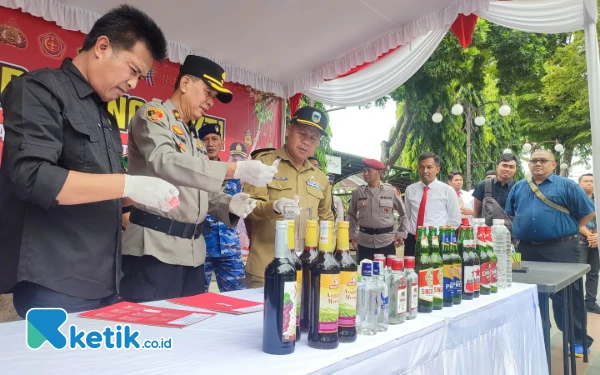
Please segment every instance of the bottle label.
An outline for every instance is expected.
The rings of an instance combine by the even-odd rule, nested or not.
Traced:
[[[300,318],[301,314],[300,312],[301,308],[302,288],[302,270],[297,270],[296,292],[296,325],[299,326],[300,324]]]
[[[290,281],[288,282],[284,282],[283,309],[283,317],[282,342],[288,342],[295,341],[296,337],[296,311],[297,287],[295,281]]]
[[[443,298],[445,299],[452,298],[453,291],[455,286],[454,273],[454,265],[443,265]]]
[[[497,275],[497,263],[495,262],[490,262],[490,277],[491,285],[496,287],[498,278]]]
[[[480,281],[481,285],[488,287],[490,286],[491,281],[491,277],[490,262],[486,262],[480,265]]]
[[[462,270],[460,266],[461,265],[455,264],[454,271],[454,278],[455,282],[454,295],[459,297],[462,293],[463,284],[462,271]]]
[[[338,328],[339,301],[340,295],[340,274],[320,274],[320,285],[319,316],[318,329],[319,333],[332,333],[337,332]]]
[[[411,311],[416,311],[418,307],[418,292],[419,288],[418,287],[418,283],[412,283],[410,287],[411,298],[411,302],[410,307]]]
[[[397,313],[398,315],[403,314],[407,312],[407,290],[406,285],[399,285],[397,293],[398,295],[398,309]]]
[[[480,265],[474,265],[473,268],[473,274],[474,290],[476,291],[480,291]]]
[[[432,302],[433,300],[433,270],[430,268],[419,271],[419,299]]]
[[[443,297],[444,284],[443,269],[441,266],[440,268],[438,268],[434,269],[433,274],[433,296],[436,298],[442,299]]]
[[[474,292],[474,267],[472,266],[464,266],[464,292],[468,294],[470,294]]]
[[[340,274],[340,286],[339,309],[339,314],[338,323],[339,327],[354,327],[356,324],[356,315],[357,293],[358,273],[353,271],[342,271]]]

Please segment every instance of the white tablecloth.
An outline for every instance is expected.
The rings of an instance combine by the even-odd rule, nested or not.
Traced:
[[[500,290],[499,293],[480,297],[471,301],[463,301],[461,305],[432,312],[433,316],[447,319],[447,323],[444,347],[444,374],[451,375],[512,374],[548,374],[541,319],[539,311],[537,289],[535,285],[513,283],[510,289]]]
[[[136,325],[131,327],[140,331],[141,340],[172,336],[173,350],[110,350],[106,349],[88,350],[55,350],[47,344],[35,352],[30,350],[25,345],[25,322],[0,323],[0,375],[15,374],[90,373],[97,374],[219,374],[333,374],[342,373],[412,374],[417,375],[440,374],[443,368],[442,354],[445,323],[444,319],[427,315],[423,315],[407,323],[390,327],[388,331],[374,336],[359,336],[355,343],[342,344],[335,350],[319,350],[308,347],[305,334],[293,354],[282,356],[270,355],[262,352],[262,312],[238,316],[222,314],[183,329],[175,329]],[[65,333],[68,325],[75,324],[79,330],[102,329],[107,326],[114,327],[117,323],[81,318],[72,313],[62,328]],[[263,301],[262,290],[235,291],[232,295],[250,300]],[[151,305],[175,308],[188,308],[164,302],[158,302]]]
[[[54,350],[48,344],[34,352],[25,346],[25,322],[0,323],[0,374],[62,374],[71,372],[101,374],[180,374],[195,373],[224,375],[231,374],[399,374],[427,375],[432,374],[540,374],[547,373],[539,316],[535,286],[515,284],[512,288],[497,295],[466,302],[459,306],[429,314],[419,314],[418,318],[400,325],[390,326],[388,331],[374,336],[359,336],[355,343],[341,345],[335,350],[320,350],[308,348],[304,334],[293,354],[284,356],[267,355],[261,351],[262,329],[262,313],[256,313],[239,316],[221,314],[184,329],[174,329],[136,325],[131,326],[139,331],[141,340],[172,337],[173,349],[169,350],[83,350]],[[64,332],[74,323],[79,330],[102,329],[107,326],[115,327],[116,323],[80,318],[72,313],[63,328]],[[231,295],[257,301],[262,300],[262,290],[244,290]],[[165,302],[158,302],[151,305],[175,308],[187,308]]]

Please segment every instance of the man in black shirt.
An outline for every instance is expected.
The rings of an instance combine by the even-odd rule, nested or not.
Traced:
[[[498,160],[496,170],[496,177],[493,178],[492,185],[492,198],[496,200],[500,207],[504,208],[510,191],[515,182],[512,178],[516,174],[518,164],[518,160],[514,154],[502,154]],[[474,217],[481,217],[481,209],[485,194],[485,180],[479,183],[472,195],[474,198]]]
[[[130,6],[120,6],[99,19],[85,39],[81,53],[72,60],[67,58],[59,69],[41,69],[12,80],[0,98],[4,112],[5,140],[0,171],[0,293],[13,292],[15,309],[23,318],[31,307],[60,307],[71,313],[101,307],[116,301],[120,274],[121,244],[121,206],[138,202],[169,211],[171,201],[179,195],[174,185],[156,178],[125,175],[121,158],[121,145],[119,131],[115,118],[107,111],[106,103],[116,99],[135,87],[151,68],[154,61],[163,59],[166,54],[166,41],[160,28],[144,13]]]

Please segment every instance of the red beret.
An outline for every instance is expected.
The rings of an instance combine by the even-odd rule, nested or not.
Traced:
[[[370,168],[378,170],[383,170],[385,167],[385,165],[381,162],[377,160],[373,159],[367,159],[366,157],[363,161],[364,166]]]

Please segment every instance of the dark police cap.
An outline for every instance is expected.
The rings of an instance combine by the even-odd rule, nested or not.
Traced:
[[[226,74],[223,68],[215,62],[206,58],[194,55],[188,55],[180,69],[180,76],[187,74],[200,78],[208,85],[212,88],[217,91],[217,99],[223,103],[228,103],[232,100],[233,96],[232,92],[224,87],[224,82],[226,78]]]
[[[312,126],[320,130],[323,135],[326,135],[326,131],[328,124],[328,120],[326,114],[322,111],[313,107],[308,106],[300,108],[296,111],[291,119],[291,123],[305,124],[306,125]]]
[[[235,142],[231,144],[230,149],[230,155],[240,155],[244,157],[244,158],[247,157],[247,151],[245,145],[239,142]]]
[[[211,134],[216,134],[220,136],[221,136],[221,126],[218,124],[213,124],[204,124],[198,131],[198,137],[199,139],[203,139],[206,135]]]

